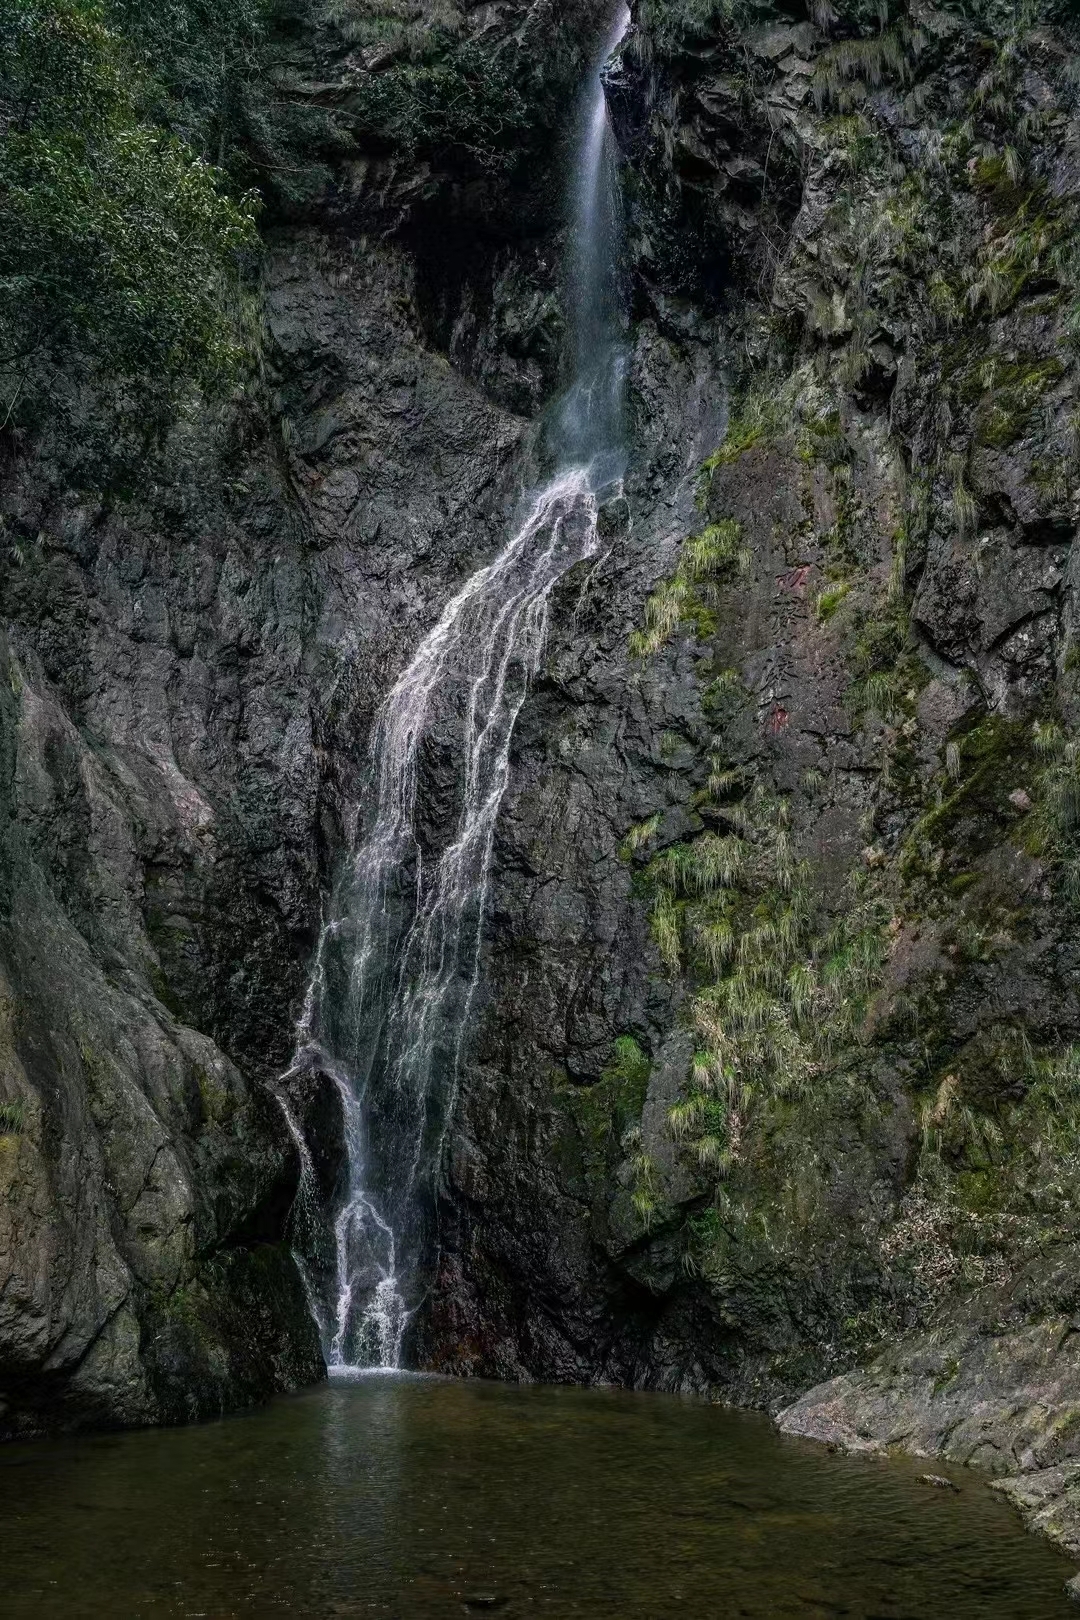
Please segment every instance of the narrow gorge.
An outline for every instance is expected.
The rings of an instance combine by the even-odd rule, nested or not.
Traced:
[[[244,0],[230,20],[194,0],[4,0],[0,112],[0,1073],[0,1431],[9,1438],[204,1419],[361,1367],[681,1392],[771,1413],[785,1432],[860,1454],[902,1450],[987,1470],[1026,1519],[1080,1560],[1080,609],[1080,18],[1055,0],[634,0],[628,11],[576,1]],[[19,239],[74,270],[42,277],[19,258]]]

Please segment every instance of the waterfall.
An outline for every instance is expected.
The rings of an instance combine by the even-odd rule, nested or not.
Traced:
[[[371,742],[374,815],[359,821],[318,945],[290,1075],[316,1067],[333,1079],[342,1103],[349,1180],[334,1225],[335,1282],[322,1293],[306,1278],[330,1369],[399,1366],[404,1333],[422,1292],[421,1268],[442,1148],[479,975],[481,936],[497,817],[507,785],[513,729],[545,647],[551,591],[571,567],[599,553],[598,511],[622,480],[622,401],[626,356],[619,258],[621,204],[601,71],[630,23],[622,8],[586,86],[574,179],[568,275],[572,375],[548,426],[556,471],[530,498],[523,518],[501,553],[468,579],[422,642],[380,707]],[[432,854],[417,828],[418,789],[440,748],[454,780],[457,824],[449,844]],[[302,1176],[314,1173],[305,1149]]]

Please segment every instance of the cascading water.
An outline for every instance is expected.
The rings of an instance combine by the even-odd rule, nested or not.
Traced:
[[[343,1107],[349,1181],[334,1226],[336,1282],[324,1300],[313,1284],[308,1289],[331,1369],[399,1366],[405,1327],[420,1298],[422,1261],[438,1166],[475,989],[495,825],[507,783],[513,729],[544,648],[551,590],[573,565],[599,553],[598,514],[602,501],[617,490],[622,475],[621,420],[626,353],[619,264],[620,198],[601,70],[628,27],[629,12],[621,8],[587,88],[575,175],[569,282],[573,345],[571,383],[554,410],[549,432],[556,472],[531,498],[526,515],[500,555],[472,576],[447,606],[382,704],[372,736],[375,817],[359,828],[321,935],[290,1074],[317,1067],[334,1079]],[[425,858],[416,823],[426,744],[450,730],[458,807],[455,835],[437,856]],[[290,1116],[302,1160],[301,1214],[313,1172],[310,1153]]]

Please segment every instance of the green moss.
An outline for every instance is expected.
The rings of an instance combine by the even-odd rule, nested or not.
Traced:
[[[871,89],[876,89],[886,82],[905,84],[910,81],[923,44],[923,35],[904,18],[892,27],[875,31],[866,37],[845,39],[823,50],[816,59],[812,83],[815,99],[819,108],[832,105],[847,113],[865,101]]]
[[[966,302],[972,310],[984,309],[995,315],[1011,307],[1032,281],[1048,276],[1068,280],[1077,219],[1075,203],[1069,198],[1056,197],[1043,180],[1028,188],[1018,187],[994,191],[994,200],[1010,205],[995,211],[969,265],[965,268]],[[977,165],[973,172],[975,187],[979,186]]]
[[[608,1087],[612,1097],[612,1120],[617,1134],[621,1135],[629,1126],[640,1122],[652,1068],[651,1060],[631,1034],[615,1038],[612,1063],[602,1072],[602,1083]]]
[[[945,1362],[941,1370],[935,1379],[932,1391],[934,1397],[944,1392],[960,1373],[960,1362],[954,1357]]]
[[[173,1287],[160,1282],[150,1285],[148,1301],[149,1313],[156,1322],[159,1331],[170,1337],[179,1336],[189,1354],[203,1355],[217,1344],[217,1336],[210,1314],[210,1302],[204,1290],[196,1282],[190,1281]]]
[[[820,416],[812,415],[805,418],[800,422],[797,434],[797,452],[802,460],[809,465],[820,463],[833,470],[851,461],[851,448],[843,431],[839,411],[833,409]]]
[[[173,990],[169,980],[159,962],[153,960],[148,964],[147,973],[156,998],[175,1017],[183,1019],[185,1015],[182,1004]],[[154,919],[150,917],[148,926],[152,939],[156,931]]]
[[[974,442],[994,448],[1006,448],[1021,436],[1036,404],[1065,373],[1065,367],[1056,357],[1003,364],[988,362],[979,368],[978,379],[986,387],[975,418]]]
[[[1076,873],[1080,852],[1080,741],[1054,721],[1036,722],[1029,735],[1036,762],[1033,777],[1035,808],[1029,819],[1027,847],[1055,862],[1068,875]]]
[[[887,720],[913,710],[914,700],[928,679],[926,669],[909,644],[910,626],[906,603],[890,592],[890,601],[873,611],[864,610],[854,618],[846,652],[853,679],[845,695],[845,704],[857,724],[862,724],[872,715]]]
[[[701,691],[701,704],[703,713],[717,719],[738,707],[751,696],[737,669],[727,667],[719,670]]]
[[[660,826],[662,816],[658,813],[631,827],[619,848],[619,859],[625,862],[629,862],[652,842]]]
[[[868,119],[860,112],[823,120],[820,127],[822,137],[841,155],[848,170],[853,174],[866,173],[880,164],[887,152],[886,144]]]
[[[696,41],[712,37],[725,25],[744,27],[760,20],[762,13],[761,0],[641,0],[639,21],[647,37],[664,54],[679,50],[687,40]]]
[[[634,1036],[625,1034],[615,1038],[611,1060],[596,1083],[587,1085],[573,1083],[563,1074],[555,1089],[555,1097],[573,1121],[587,1155],[585,1170],[588,1178],[597,1185],[611,1169],[611,1161],[623,1158],[634,1147],[627,1137],[639,1128],[652,1068],[651,1060]]]
[[[839,924],[832,925],[820,914],[807,867],[793,859],[788,804],[759,790],[745,791],[737,819],[740,831],[723,835],[710,832],[660,853],[645,871],[653,892],[652,929],[666,964],[686,975],[695,990],[689,1013],[699,1044],[682,1100],[670,1111],[670,1126],[700,1167],[726,1176],[744,1153],[751,1124],[777,1105],[806,1098],[811,1079],[852,1040],[879,972],[883,949],[880,919],[853,898]]]
[[[861,615],[855,626],[850,655],[855,674],[861,676],[875,672],[893,669],[906,648],[909,634],[909,620],[905,607],[899,604],[891,609]]]
[[[830,488],[835,510],[835,521],[819,536],[829,562],[830,572],[846,575],[859,566],[857,538],[859,506],[849,466],[842,465],[834,468]]]
[[[731,465],[750,449],[766,444],[776,438],[786,427],[790,419],[790,410],[785,400],[765,391],[751,388],[747,393],[736,410],[730,416],[724,438],[720,445],[704,462],[702,470],[707,476],[722,466]]]
[[[997,715],[988,715],[955,741],[960,781],[917,819],[905,843],[905,860],[910,868],[922,843],[939,842],[955,830],[961,815],[1002,820],[1011,818],[1007,795],[1018,781],[1031,774],[1033,760],[1030,729],[1022,723]],[[967,845],[952,839],[954,855],[963,855]],[[986,835],[973,828],[973,836],[980,844]]]
[[[220,1124],[235,1112],[235,1101],[230,1091],[212,1073],[200,1067],[196,1068],[195,1075],[200,1097],[203,1121]]]
[[[991,1275],[1008,1276],[1025,1253],[1042,1253],[1048,1244],[1080,1240],[1077,1210],[1080,1193],[1080,1049],[1074,1046],[1035,1049],[1022,1023],[1000,1023],[980,1032],[946,1063],[920,1110],[923,1138],[917,1185],[933,1217],[922,1224],[936,1229],[934,1267],[955,1271],[958,1282],[975,1288]]]

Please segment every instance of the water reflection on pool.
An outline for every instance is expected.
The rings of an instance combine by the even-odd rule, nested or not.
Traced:
[[[1062,1591],[1072,1567],[1044,1543],[1027,1535],[1011,1511],[975,1477],[957,1473],[958,1494],[919,1483],[927,1464],[838,1457],[776,1433],[763,1418],[671,1396],[383,1376],[339,1381],[259,1412],[200,1427],[11,1446],[0,1451],[0,1611],[6,1616],[389,1616],[407,1620],[479,1614],[657,1620],[661,1617],[881,1616],[906,1620],[1026,1620],[1075,1613]]]

